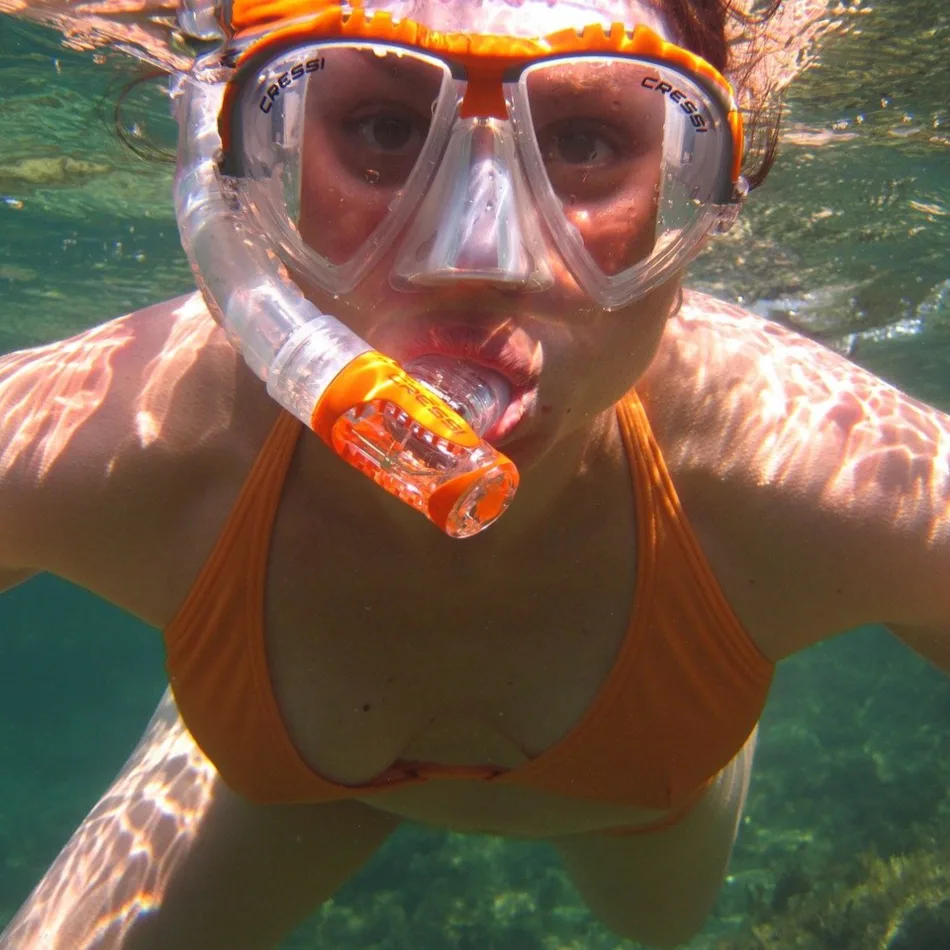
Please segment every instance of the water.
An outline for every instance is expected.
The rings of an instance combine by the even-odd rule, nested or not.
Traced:
[[[692,282],[810,332],[934,405],[950,409],[950,57],[950,16],[944,0],[891,0],[852,9],[844,35],[800,82],[789,106],[782,156],[765,189],[753,198],[738,228],[695,265]],[[820,647],[782,666],[766,716],[747,816],[716,916],[695,947],[864,950],[882,945],[877,936],[923,893],[948,894],[945,859],[950,828],[950,689],[944,679],[877,628]],[[54,338],[191,287],[170,210],[170,167],[138,161],[118,147],[107,125],[116,88],[132,75],[127,59],[66,51],[50,33],[0,19],[0,121],[0,351]],[[2,597],[0,619],[4,658],[0,711],[0,925],[10,916],[127,755],[162,690],[161,649],[155,632],[66,583],[44,576]],[[500,950],[615,947],[619,943],[584,913],[544,847],[412,830],[402,831],[361,876],[285,945],[289,948],[491,947]],[[145,125],[158,141],[173,142],[164,96],[146,88],[134,93],[125,126]]]

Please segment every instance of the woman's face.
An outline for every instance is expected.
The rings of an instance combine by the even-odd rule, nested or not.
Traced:
[[[351,292],[334,298],[296,275],[310,297],[382,351],[403,362],[428,353],[445,353],[481,362],[507,377],[514,393],[511,406],[489,437],[523,466],[548,449],[566,433],[586,425],[613,405],[647,368],[678,294],[678,280],[671,280],[628,306],[608,312],[595,304],[575,280],[543,223],[532,251],[543,256],[550,279],[544,290],[528,289],[514,281],[441,280],[431,286],[409,287],[392,279],[403,232]],[[310,79],[306,98],[300,176],[299,232],[309,246],[329,262],[342,265],[370,248],[420,157],[444,75],[414,59],[351,51],[333,54],[332,95],[324,95],[331,70]],[[614,275],[648,256],[654,248],[665,118],[664,99],[643,88],[636,73],[595,62],[528,76],[527,91],[540,159],[569,224],[603,274]],[[628,4],[526,3],[515,9],[500,2],[452,2],[416,3],[404,14],[436,27],[481,32],[526,32],[549,33],[568,17],[572,26],[632,19]],[[648,11],[654,27],[663,27],[655,12]]]

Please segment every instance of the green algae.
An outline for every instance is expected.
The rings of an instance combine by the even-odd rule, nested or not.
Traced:
[[[74,187],[94,177],[108,174],[113,171],[113,166],[107,163],[66,156],[51,156],[36,158],[24,158],[0,164],[0,188],[9,189],[26,187]]]
[[[760,919],[751,921],[743,934],[718,940],[714,950],[946,950],[950,943],[950,853],[945,844],[932,850],[920,850],[883,859],[872,854],[860,855],[854,863],[840,868],[842,878],[838,886],[830,886],[827,877],[823,882],[804,879],[794,894],[790,894],[780,907],[775,904],[758,915]]]

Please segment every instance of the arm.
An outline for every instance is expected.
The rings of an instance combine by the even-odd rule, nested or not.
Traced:
[[[834,572],[847,594],[848,607],[856,625],[874,621],[884,624],[901,640],[944,672],[950,675],[950,417],[898,391],[868,373],[854,368],[821,410],[821,423],[811,430],[811,439],[835,461],[809,493],[827,522],[826,543],[842,563]]]
[[[950,417],[874,380],[879,386],[862,401],[866,417],[863,434],[855,433],[845,469],[842,489],[849,492],[858,536],[854,557],[859,570],[866,571],[865,591],[880,603],[876,616],[902,641],[950,676]]]
[[[816,425],[809,429],[810,436],[833,462],[810,494],[824,514],[830,515],[829,533],[841,532],[839,554],[845,562],[842,572],[852,599],[851,607],[858,622],[874,620],[885,624],[897,637],[944,672],[950,674],[950,416],[913,399],[861,369],[847,366],[814,412]]]
[[[234,423],[234,399],[239,381],[253,398],[261,388],[255,376],[237,376],[239,357],[193,293],[105,323],[70,339],[0,357],[0,588],[35,571],[48,571],[97,594],[157,626],[166,619],[170,604],[187,593],[193,568],[180,553],[201,539],[200,512],[222,483],[231,489],[235,460],[252,459],[273,418],[264,411],[252,426]]]
[[[950,416],[915,400],[820,345],[730,305],[689,294],[681,315],[671,326],[642,392],[687,512],[715,557],[715,570],[727,597],[765,654],[775,661],[852,627],[883,622],[908,645],[950,674]],[[678,380],[676,392],[665,391],[665,380]],[[702,360],[703,373],[695,373],[695,360]],[[694,390],[679,381],[695,378]]]
[[[120,353],[127,345],[130,335],[120,322],[100,326],[72,339],[0,356],[0,589],[8,588],[37,572],[62,566],[63,554],[74,549],[87,531],[108,463],[108,418],[115,415],[109,403],[114,377],[120,368]]]
[[[39,371],[32,364],[31,355],[35,350],[9,354],[0,359],[0,592],[10,589],[39,571],[31,551],[29,523],[34,515],[31,503],[38,497],[35,489],[36,479],[31,466],[24,458],[31,450],[30,429],[40,425],[36,410],[29,407],[29,393]]]

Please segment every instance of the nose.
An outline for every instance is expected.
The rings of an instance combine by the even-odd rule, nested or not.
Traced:
[[[409,289],[441,286],[462,281],[492,285],[502,289],[541,290],[552,283],[538,221],[516,152],[513,133],[507,120],[476,118],[458,120],[437,171],[422,202],[396,262],[394,276]]]

